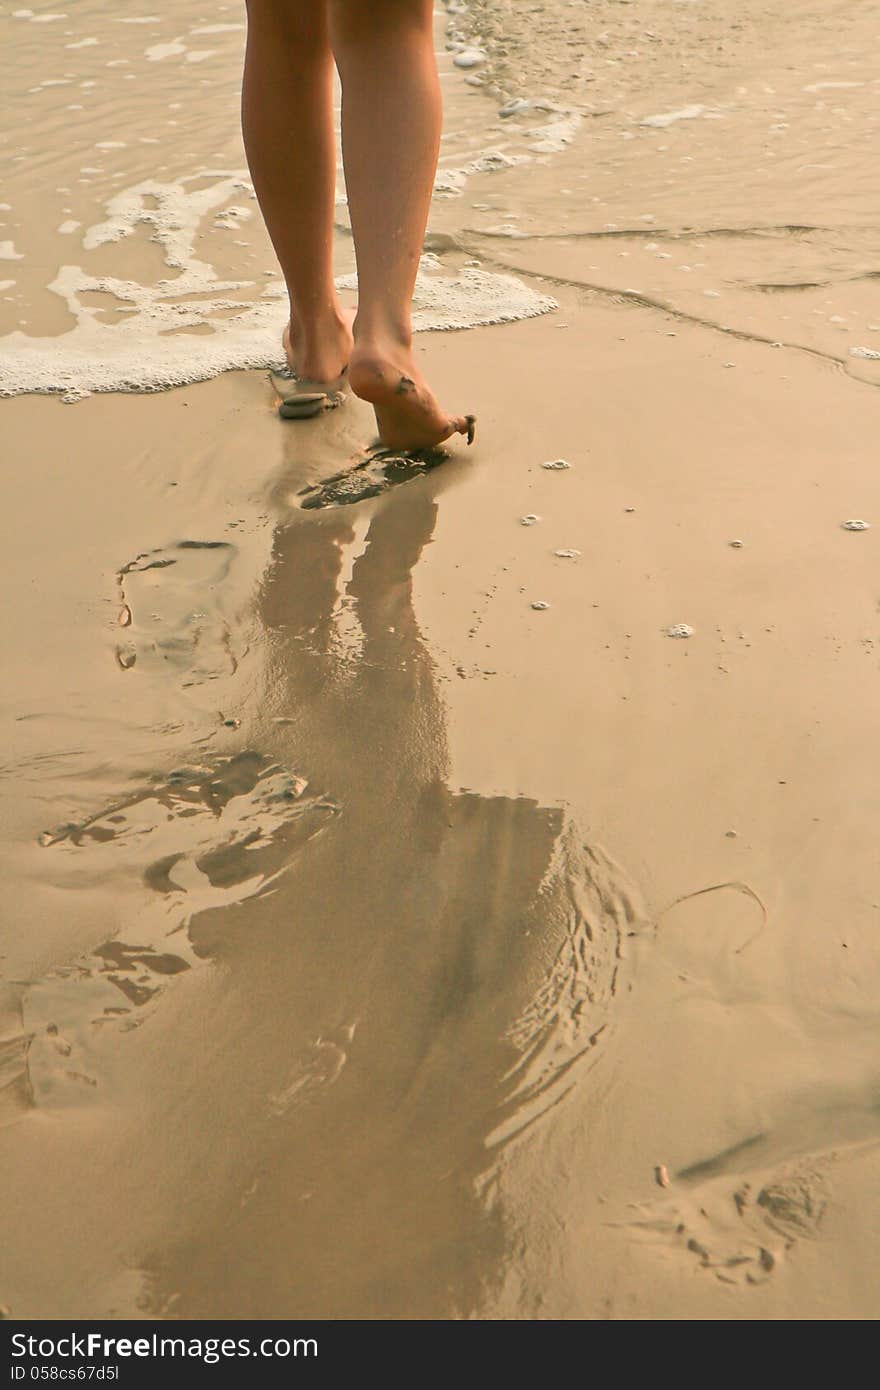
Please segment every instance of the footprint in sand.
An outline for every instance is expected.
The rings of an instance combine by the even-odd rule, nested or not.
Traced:
[[[193,949],[187,928],[196,916],[209,909],[233,906],[266,893],[292,863],[302,845],[317,834],[337,815],[337,805],[309,791],[306,781],[252,750],[161,775],[92,817],[45,832],[40,841],[54,857],[55,882],[73,889],[100,877],[117,879],[122,893],[142,883],[150,891],[127,916],[120,931],[81,956],[35,980],[20,982],[20,1019],[0,1031],[0,1086],[7,1081],[10,1104],[32,1094],[38,1105],[68,1103],[99,1083],[101,1038],[111,1029],[131,1030],[144,1021],[146,1010],[173,978],[205,962]],[[23,1064],[22,1038],[28,1041]]]
[[[186,540],[140,554],[118,571],[119,605],[118,624],[124,631],[116,646],[117,661],[124,671],[138,663],[152,665],[167,673],[168,667],[184,675],[184,687],[235,673],[237,666],[230,620],[224,612],[223,586],[238,551],[230,542]]]
[[[337,1031],[336,1037],[318,1037],[298,1060],[289,1080],[282,1090],[269,1096],[270,1114],[281,1116],[291,1109],[305,1103],[318,1093],[333,1085],[341,1074],[348,1060],[348,1050],[355,1035],[355,1025],[346,1025]]]
[[[702,1163],[680,1174],[669,1196],[657,1203],[642,1207],[643,1215],[631,1223],[630,1227],[665,1250],[692,1260],[724,1284],[761,1284],[771,1277],[800,1240],[816,1238],[828,1200],[828,1185],[821,1166],[808,1160],[774,1170],[754,1171],[747,1177],[728,1174],[700,1179],[698,1175],[713,1167]],[[762,1142],[760,1136],[737,1147],[744,1157],[752,1144]]]
[[[372,451],[361,461],[323,481],[300,489],[294,499],[301,508],[306,510],[350,505],[379,495],[394,487],[422,476],[447,460],[450,456],[445,451],[439,449],[403,455],[384,450]]]

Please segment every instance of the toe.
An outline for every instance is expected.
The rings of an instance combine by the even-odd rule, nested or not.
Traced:
[[[458,433],[466,436],[468,445],[473,443],[475,432],[476,417],[470,414],[465,416],[455,417],[448,422],[448,432],[443,438],[448,438],[451,434]]]

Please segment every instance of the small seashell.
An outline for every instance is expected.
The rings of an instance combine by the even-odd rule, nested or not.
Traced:
[[[581,553],[578,549],[570,548],[562,548],[554,550],[554,555],[560,558],[575,558],[579,557]]]
[[[548,610],[551,606],[548,601],[538,600],[540,601],[533,601],[531,604],[532,609],[539,611]]]
[[[524,526],[531,526],[539,522],[541,518],[535,514],[526,514],[520,518],[520,524]]]
[[[695,629],[689,625],[684,623],[679,623],[671,626],[666,629],[666,635],[672,638],[684,639],[689,638],[694,634]]]
[[[655,1180],[658,1186],[665,1188],[669,1187],[670,1181],[668,1171],[665,1165],[660,1164],[655,1166],[654,1173]]]
[[[744,542],[740,539],[734,539],[729,542],[729,546],[732,548],[743,548]]]
[[[561,471],[566,470],[571,468],[571,464],[562,458],[542,463],[542,468],[546,470]]]
[[[864,531],[870,528],[870,523],[859,519],[850,519],[841,523],[842,529],[849,531]]]
[[[850,348],[850,355],[864,360],[880,360],[880,351],[862,346]]]

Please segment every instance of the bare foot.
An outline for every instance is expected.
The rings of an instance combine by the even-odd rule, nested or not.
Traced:
[[[332,383],[345,371],[350,358],[353,344],[352,327],[355,311],[345,309],[319,326],[307,329],[291,320],[283,331],[282,340],[285,355],[291,371],[298,378],[320,383]]]
[[[469,443],[473,441],[475,416],[450,416],[441,408],[407,351],[400,350],[391,358],[376,350],[358,345],[352,354],[349,375],[352,391],[373,405],[381,442],[386,448],[415,450],[433,447],[457,433],[466,435]]]

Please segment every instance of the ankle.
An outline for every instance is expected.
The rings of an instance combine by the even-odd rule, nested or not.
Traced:
[[[334,380],[347,365],[351,353],[352,343],[350,316],[339,305],[329,305],[308,314],[292,310],[285,342],[289,364],[299,377],[322,381]]]
[[[412,331],[410,323],[406,321],[391,323],[385,320],[378,324],[365,320],[359,311],[353,323],[354,346],[357,355],[372,359],[381,359],[391,361],[408,360],[412,353]]]
[[[293,341],[307,345],[335,339],[351,339],[350,314],[346,314],[340,304],[327,304],[304,311],[291,305],[289,318],[290,334]]]

